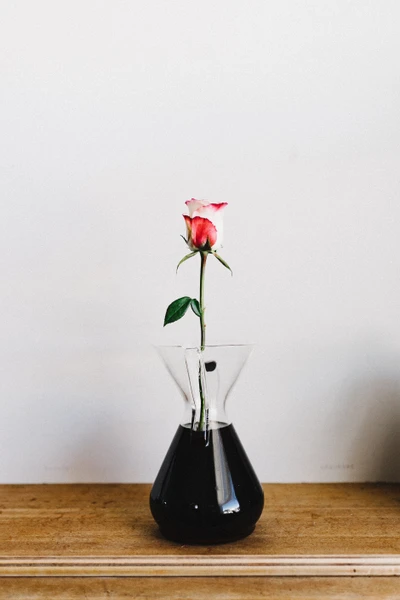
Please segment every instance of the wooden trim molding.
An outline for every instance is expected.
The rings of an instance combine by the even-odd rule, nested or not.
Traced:
[[[310,576],[324,577],[329,576],[400,576],[400,555],[320,556],[247,556],[234,555],[204,556],[200,555],[180,556],[165,556],[99,557],[46,557],[0,558],[0,577],[63,577],[67,576],[80,577],[141,577],[145,576],[160,577],[198,577],[235,576],[244,577],[261,576],[276,577],[295,576],[299,577]]]

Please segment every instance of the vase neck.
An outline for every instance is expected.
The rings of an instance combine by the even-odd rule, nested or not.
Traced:
[[[226,401],[252,349],[250,345],[232,345],[230,346],[205,346],[204,349],[175,347],[158,347],[159,351],[169,372],[178,386],[185,400],[185,410],[181,424],[197,431],[205,431],[222,427],[231,423],[226,412]]]

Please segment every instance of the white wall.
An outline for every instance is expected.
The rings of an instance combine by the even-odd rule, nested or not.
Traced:
[[[400,4],[395,0],[221,0],[217,2],[96,0],[3,0],[0,24],[0,170],[1,192],[0,481],[8,482],[152,481],[181,416],[182,404],[151,343],[197,344],[197,322],[193,316],[162,330],[165,306],[178,295],[197,293],[197,264],[188,261],[175,277],[175,265],[184,253],[183,202],[192,196],[227,203],[224,256],[235,270],[233,279],[216,261],[209,266],[207,285],[209,342],[252,341],[259,344],[230,401],[230,414],[262,481],[400,480],[400,254],[399,249],[400,131]]]

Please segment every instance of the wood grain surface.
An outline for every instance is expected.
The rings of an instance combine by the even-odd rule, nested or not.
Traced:
[[[152,519],[148,506],[149,485],[6,485],[0,486],[0,575],[17,577],[33,575],[138,576],[220,576],[329,575],[400,575],[400,484],[343,484],[265,485],[265,510],[254,534],[239,542],[214,546],[184,546],[162,539]]]
[[[400,596],[400,581],[396,578],[371,578],[367,577],[355,578],[319,577],[307,578],[231,578],[227,577],[209,578],[98,578],[15,578],[0,580],[0,600],[123,600],[127,599],[144,600],[254,600],[258,599],[277,600],[398,600]]]

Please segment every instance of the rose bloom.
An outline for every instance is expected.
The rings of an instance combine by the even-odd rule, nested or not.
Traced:
[[[189,215],[183,215],[186,223],[187,231],[187,239],[189,247],[193,250],[212,251],[218,250],[222,246],[223,236],[223,210],[227,203],[210,203],[206,201],[193,199],[185,201],[189,211]]]

